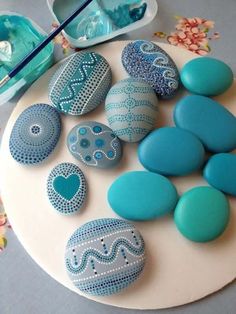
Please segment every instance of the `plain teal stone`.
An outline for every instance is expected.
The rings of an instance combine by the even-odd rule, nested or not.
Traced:
[[[173,211],[178,199],[178,195],[175,187],[166,177],[154,173],[143,171],[134,171],[125,173],[124,173],[113,182],[108,191],[108,201],[112,209],[120,216],[126,219],[141,221],[156,219]]]
[[[179,128],[171,127],[163,127],[152,132],[140,143],[138,150],[138,157],[143,166],[150,171],[156,172],[163,175],[180,176],[188,174],[197,170],[201,167],[204,161],[205,152],[202,144],[196,136],[188,131]]]
[[[183,98],[176,104],[174,111],[174,121],[177,126],[193,133],[199,138],[207,150],[211,152],[219,153],[233,151],[236,147],[236,119],[232,113],[227,110],[224,106],[212,99],[204,96],[196,95],[191,95]]]
[[[230,194],[236,196],[236,155],[227,153],[220,153],[222,154],[217,154],[211,157],[208,162],[204,169],[204,177],[209,184],[214,187],[228,194]]]
[[[214,188],[206,186],[202,186],[200,187],[196,187],[184,193],[178,203],[174,212],[174,220],[177,227],[184,237],[195,242],[206,242],[214,240],[222,234],[226,228],[229,220],[230,213],[228,200],[223,193]]]
[[[233,73],[231,69],[227,64],[220,60],[214,58],[206,57],[200,57],[192,60],[185,64],[180,74],[181,80],[185,88],[191,92],[195,94],[203,95],[208,96],[215,96],[223,93],[232,85],[233,81]]]

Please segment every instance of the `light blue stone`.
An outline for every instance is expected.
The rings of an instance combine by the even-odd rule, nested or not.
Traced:
[[[108,191],[108,201],[112,209],[120,216],[126,219],[142,221],[156,219],[173,211],[178,199],[177,191],[173,184],[166,178],[158,174],[146,171],[131,171],[123,174],[114,181]]]
[[[119,292],[137,280],[144,267],[145,261],[145,246],[143,238],[137,229],[130,223],[120,219],[109,218],[105,218],[91,221],[83,225],[73,233],[67,243],[65,255],[65,264],[67,272],[74,285],[84,293],[99,296],[111,295]]]
[[[233,81],[233,73],[231,69],[227,64],[220,60],[214,58],[208,57],[201,57],[192,60],[185,64],[180,74],[181,80],[186,89],[195,94],[207,96],[215,96],[223,93],[232,85]]]
[[[104,101],[107,94],[110,88],[112,76],[110,67],[105,58],[98,54],[93,52],[80,52],[74,54],[60,66],[51,79],[49,87],[49,98],[52,105],[64,114],[75,115],[83,115],[93,110]]]
[[[47,192],[49,200],[53,207],[59,212],[66,215],[73,214],[79,211],[82,207],[85,201],[87,192],[86,181],[83,173],[77,165],[70,163],[61,163],[52,169],[49,175],[47,182]]]
[[[204,169],[204,177],[208,183],[217,189],[231,195],[236,196],[236,155],[227,153],[220,153],[222,154],[217,154],[211,157],[206,165]]]
[[[156,172],[163,175],[178,176],[186,175],[199,169],[203,164],[205,152],[202,144],[195,135],[183,129],[172,127],[163,127],[152,132],[140,143],[138,150],[138,157],[143,166],[150,171]]]
[[[176,105],[174,111],[174,121],[177,126],[193,133],[199,138],[207,150],[214,153],[229,152],[236,148],[236,119],[233,114],[228,111],[224,106],[212,99],[204,96],[195,95],[183,97]]]
[[[70,132],[67,138],[67,145],[69,150],[74,157],[85,164],[85,165],[100,168],[110,168],[116,166],[119,162],[122,156],[122,147],[120,141],[117,137],[109,127],[101,123],[94,121],[85,121],[75,126]]]
[[[154,127],[156,120],[158,107],[157,106],[158,101],[155,93],[151,86],[142,80],[134,78],[128,78],[118,82],[110,89],[105,102],[105,110],[109,125],[115,134],[124,141],[129,142],[135,142],[139,141],[147,135]]]

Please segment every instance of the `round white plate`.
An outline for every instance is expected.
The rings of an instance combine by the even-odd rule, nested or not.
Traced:
[[[0,171],[2,179],[2,194],[7,213],[16,234],[27,251],[31,256],[45,271],[62,284],[75,292],[80,293],[73,285],[67,275],[64,264],[64,248],[69,237],[79,226],[93,219],[104,217],[116,217],[107,204],[107,189],[116,177],[124,171],[143,169],[137,159],[136,144],[124,144],[124,156],[122,162],[116,169],[104,170],[86,167],[80,163],[79,164],[87,179],[89,190],[88,201],[84,210],[76,216],[64,217],[57,213],[51,206],[47,198],[46,185],[48,174],[55,165],[62,162],[77,162],[69,153],[66,146],[66,138],[71,128],[83,120],[95,120],[106,123],[103,104],[93,112],[81,118],[62,116],[63,128],[61,137],[56,149],[46,161],[36,166],[23,166],[14,161],[10,154],[8,144],[10,133],[14,123],[21,112],[33,103],[44,102],[48,103],[47,91],[50,78],[59,66],[55,65],[36,82],[21,99],[15,109],[9,121],[4,134],[1,152]],[[204,244],[198,244],[188,241],[177,231],[171,215],[155,221],[135,223],[142,234],[146,243],[147,257],[145,270],[139,280],[122,293],[108,297],[87,297],[99,302],[127,308],[146,309],[156,309],[177,306],[197,300],[216,291],[232,281],[236,276],[236,199],[230,199],[231,207],[231,217],[229,226],[223,235],[215,241]],[[115,42],[99,46],[93,49],[104,56],[109,62],[112,68],[114,82],[127,77],[120,60],[121,51],[128,42]],[[157,126],[172,124],[172,109],[178,97],[182,97],[185,92],[179,92],[179,96],[169,101],[161,101],[159,105],[160,111]],[[173,58],[179,67],[197,56],[188,51],[165,44],[160,44]],[[180,194],[195,185],[206,184],[199,174],[186,177],[173,179]],[[235,82],[233,87],[217,99],[231,110],[236,115],[236,86]]]

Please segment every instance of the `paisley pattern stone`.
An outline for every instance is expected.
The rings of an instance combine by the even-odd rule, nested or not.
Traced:
[[[143,270],[145,261],[145,248],[143,238],[136,228],[130,223],[119,219],[105,218],[88,222],[74,232],[68,241],[65,256],[65,263],[68,275],[76,287],[84,293],[99,296],[112,295],[127,287],[137,279]]]
[[[178,195],[175,187],[168,179],[158,174],[146,171],[133,171],[124,173],[113,182],[108,191],[108,201],[112,209],[120,216],[126,219],[133,220],[143,221],[155,219],[163,216],[173,211],[178,199]]]
[[[123,65],[127,72],[130,76],[142,79],[151,85],[157,94],[159,96],[163,98],[169,98],[174,96],[179,86],[179,75],[178,70],[176,65],[169,55],[161,48],[155,44],[149,41],[142,40],[138,40],[128,44],[124,49],[122,53],[122,61]]]
[[[153,129],[155,124],[157,113],[157,98],[155,93],[151,86],[142,80],[134,78],[129,78],[118,82],[110,89],[105,102],[105,110],[109,125],[115,134],[124,141],[131,142],[135,142],[139,141]]]
[[[83,115],[93,110],[104,101],[111,85],[112,76],[110,67],[106,60],[99,54],[92,52],[80,52],[71,56],[55,73],[51,80],[49,88],[49,98],[52,105],[65,114],[74,115]]]
[[[53,207],[59,212],[66,215],[75,213],[79,211],[82,207],[86,198],[86,181],[83,173],[77,165],[70,163],[62,163],[53,168],[48,178],[47,185],[47,192],[49,200]]]
[[[73,156],[77,159],[81,161],[88,166],[92,166],[100,168],[108,168],[113,167],[118,164],[122,156],[122,148],[121,144],[119,140],[109,127],[101,123],[93,121],[87,121],[79,124],[72,129],[69,134],[67,140],[67,145],[69,150]]]
[[[49,156],[54,149],[59,139],[61,131],[61,121],[59,113],[52,107],[46,104],[36,104],[29,107],[23,111],[16,121],[14,125],[10,136],[9,145],[10,152],[12,156],[17,162],[28,165],[40,163]]]

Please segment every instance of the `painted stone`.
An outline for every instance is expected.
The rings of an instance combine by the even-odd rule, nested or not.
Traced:
[[[204,169],[204,177],[209,184],[219,190],[226,193],[231,195],[236,196],[236,154],[222,153],[221,154],[217,154],[211,157],[206,165]]]
[[[175,187],[168,179],[158,174],[146,171],[131,171],[123,174],[113,182],[108,191],[108,201],[112,209],[120,216],[126,219],[142,221],[155,219],[165,215],[173,211],[178,199],[178,195]]]
[[[223,93],[232,85],[233,81],[233,73],[231,69],[227,64],[220,60],[214,58],[208,57],[201,57],[192,60],[185,64],[180,74],[181,80],[185,88],[189,90],[192,93],[207,96],[215,96]]]
[[[109,125],[115,134],[124,141],[129,142],[138,142],[150,132],[154,127],[157,114],[157,98],[155,93],[151,86],[142,80],[134,78],[127,78],[117,83],[110,89],[105,102],[105,110]]]
[[[9,145],[10,152],[13,158],[18,162],[27,165],[37,164],[47,158],[53,151],[59,139],[61,131],[61,121],[59,113],[52,107],[46,104],[36,104],[29,107],[23,111],[16,121],[14,125],[10,136]]]
[[[212,99],[204,96],[195,95],[183,97],[176,105],[174,111],[174,119],[176,126],[189,131],[196,135],[201,141],[207,150],[214,153],[229,152],[236,148],[236,119],[232,113],[231,113],[219,103]]]
[[[111,85],[112,76],[110,67],[106,60],[99,54],[92,52],[80,52],[75,54],[74,54],[56,71],[51,80],[49,87],[49,98],[52,105],[60,111],[66,114],[73,115],[83,115],[93,110],[104,101]]]
[[[137,279],[143,270],[145,261],[145,247],[143,239],[138,230],[130,223],[120,219],[105,218],[88,222],[75,231],[68,241],[65,256],[65,261],[67,272],[74,285],[84,293],[97,296],[112,295],[127,287]]]
[[[120,160],[122,156],[122,148],[121,144],[119,140],[110,128],[103,124],[98,122],[92,121],[87,121],[79,124],[72,129],[69,134],[67,140],[67,145],[69,150],[74,157],[88,166],[93,166],[99,168],[108,168],[116,166]]]
[[[196,187],[184,193],[178,203],[174,212],[174,220],[178,229],[182,234],[184,236],[190,240],[196,242],[206,242],[214,240],[222,234],[226,228],[229,220],[229,204],[227,199],[223,193],[211,187],[205,186]]]
[[[53,168],[48,178],[47,185],[47,192],[49,200],[53,207],[59,212],[66,215],[73,214],[79,211],[82,207],[86,198],[86,194],[87,190],[86,185],[86,181],[83,173],[77,165],[70,163],[62,163]]]
[[[198,138],[193,134],[183,129],[172,127],[164,127],[155,130],[148,135],[140,144],[138,150],[138,157],[143,166],[150,171],[156,172],[163,175],[172,176],[180,176],[188,174],[198,170],[202,165],[204,161],[205,152],[202,144]]]
[[[122,53],[122,62],[124,67],[129,75],[133,77],[142,79],[151,85],[159,97],[165,98],[169,98],[174,96],[179,86],[179,75],[178,70],[176,65],[170,56],[161,48],[152,42],[144,40],[138,40],[128,44],[124,49]]]

